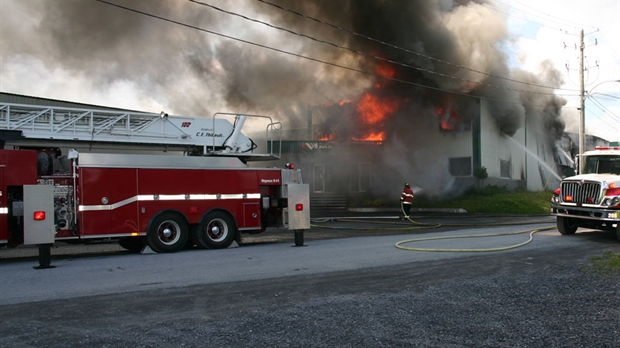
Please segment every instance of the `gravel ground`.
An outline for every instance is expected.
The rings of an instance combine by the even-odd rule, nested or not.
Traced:
[[[3,347],[355,347],[617,347],[620,340],[620,275],[604,276],[592,272],[588,258],[593,252],[574,249],[528,253],[489,254],[452,260],[413,263],[390,268],[381,267],[356,271],[180,288],[0,306],[0,335]]]

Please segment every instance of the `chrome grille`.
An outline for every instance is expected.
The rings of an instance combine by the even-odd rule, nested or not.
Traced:
[[[601,184],[597,182],[563,182],[561,186],[561,200],[564,202],[575,203],[596,204],[600,204],[601,194]],[[566,200],[566,196],[571,196],[573,200]]]

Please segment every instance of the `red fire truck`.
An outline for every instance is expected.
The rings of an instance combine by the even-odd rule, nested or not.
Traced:
[[[256,117],[267,122],[267,147],[274,148],[273,135],[280,125],[267,117],[255,115],[216,114],[211,119],[149,114],[10,104],[0,104],[0,131],[4,149],[0,150],[0,245],[45,244],[61,241],[74,242],[113,239],[126,249],[138,252],[147,246],[157,252],[175,252],[192,243],[201,248],[226,248],[239,239],[241,233],[259,233],[270,227],[287,227],[291,230],[302,231],[310,227],[308,186],[302,182],[301,172],[289,164],[284,168],[251,167],[247,163],[256,159],[266,160],[280,158],[272,150],[260,155],[253,152],[259,146],[240,132],[246,118]],[[116,154],[108,152],[130,149],[134,146],[149,147],[149,141],[153,141],[151,148],[164,146],[171,154]],[[94,146],[101,149],[98,153],[86,152]],[[62,147],[73,145],[63,156]],[[235,117],[234,125],[225,117]]]

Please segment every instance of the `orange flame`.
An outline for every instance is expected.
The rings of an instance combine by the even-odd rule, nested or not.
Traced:
[[[395,76],[396,72],[393,66],[388,62],[384,60],[381,60],[375,69],[376,74],[383,77],[392,78]],[[388,81],[387,80],[382,78],[378,78],[381,79],[375,83],[375,88],[379,89],[383,87],[384,83]]]
[[[446,130],[454,130],[457,117],[456,113],[451,109],[446,110],[444,107],[440,107],[436,110],[438,117],[439,115],[441,129]]]
[[[354,139],[356,140],[377,141],[383,141],[386,133],[382,130],[388,117],[392,115],[400,106],[400,102],[393,98],[388,97],[382,98],[374,94],[366,93],[359,102],[357,108],[360,120],[364,128],[372,127],[373,129],[367,132],[363,137]]]
[[[325,133],[322,137],[317,140],[324,141],[331,141],[335,139],[335,134],[331,134]]]
[[[392,78],[396,75],[396,71],[393,65],[385,60],[381,60],[374,70],[378,76],[373,89],[367,92],[359,101],[356,107],[356,117],[359,124],[358,130],[363,134],[351,138],[356,141],[367,141],[382,142],[385,138],[385,124],[389,117],[397,111],[405,101],[401,101],[391,96],[386,96],[385,93],[379,91],[389,80],[382,77]],[[335,134],[325,134],[319,140],[326,141],[335,140]],[[346,99],[338,103],[341,107],[352,102]],[[333,106],[333,103],[325,106]]]

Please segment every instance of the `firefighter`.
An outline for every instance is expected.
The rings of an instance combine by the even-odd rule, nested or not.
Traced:
[[[411,188],[410,187],[409,183],[405,183],[405,185],[400,199],[402,208],[405,215],[404,218],[409,218],[409,213],[412,205],[414,194]]]

